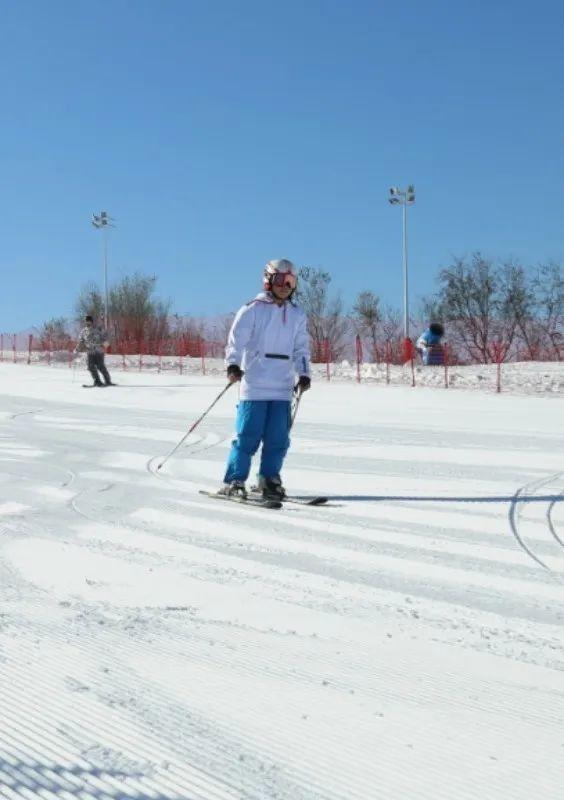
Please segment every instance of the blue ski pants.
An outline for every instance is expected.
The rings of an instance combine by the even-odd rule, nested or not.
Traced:
[[[289,434],[291,419],[291,405],[289,401],[275,400],[270,401],[256,400],[242,400],[238,405],[236,420],[236,428],[237,438],[233,440],[227,464],[224,480],[227,484],[234,480],[246,481],[250,473],[252,456],[256,453],[262,441],[262,448],[259,474],[267,478],[271,478],[279,475],[290,444]]]

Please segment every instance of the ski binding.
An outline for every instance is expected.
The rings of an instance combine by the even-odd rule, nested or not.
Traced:
[[[248,495],[246,498],[239,495],[231,495],[221,494],[216,491],[199,490],[199,493],[213,499],[239,503],[239,504],[269,509],[278,509],[282,508],[282,502],[278,500],[265,500],[262,496],[258,497],[252,497]]]

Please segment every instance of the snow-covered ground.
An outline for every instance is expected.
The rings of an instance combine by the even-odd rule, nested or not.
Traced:
[[[327,365],[322,363],[312,365],[313,377],[319,380],[331,380],[339,382],[356,380],[381,385],[410,385],[444,388],[471,390],[496,392],[498,383],[498,368],[496,364],[476,364],[463,366],[431,367],[422,366],[418,357],[412,370],[409,363],[404,366],[368,363],[362,364],[358,373],[356,363],[345,360]],[[564,395],[564,362],[527,362],[502,363],[499,378],[501,391],[516,394]],[[124,370],[129,374],[152,372],[175,372],[181,375],[197,375],[202,374],[223,376],[225,371],[224,361],[220,358],[195,358],[170,356],[142,355],[121,356],[112,354],[106,358],[110,369],[116,373]],[[75,369],[78,362],[72,362],[72,354],[62,351],[52,354],[34,351],[30,357],[30,366],[45,364],[49,358],[51,366],[69,369],[69,357]],[[16,362],[26,363],[29,355],[22,351],[16,354]],[[9,359],[5,352],[4,359]]]
[[[564,414],[561,395],[531,396],[318,381],[302,401],[284,476],[289,490],[330,495],[328,507],[289,506],[273,512],[213,501],[197,491],[219,485],[232,430],[237,388],[227,394],[158,475],[155,467],[226,383],[221,375],[116,373],[117,389],[85,390],[71,370],[0,363],[0,798],[108,800],[555,800],[563,795],[564,777]]]

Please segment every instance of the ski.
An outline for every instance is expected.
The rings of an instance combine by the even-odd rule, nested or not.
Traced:
[[[252,497],[248,496],[245,498],[235,495],[227,495],[216,492],[203,490],[199,490],[199,493],[208,497],[219,500],[240,503],[238,504],[268,509],[278,509],[282,508],[282,502],[275,500],[265,500],[261,497]]]
[[[100,385],[94,384],[83,384],[82,387],[85,388],[106,388],[105,385],[105,384]]]
[[[284,502],[294,503],[302,505],[307,505],[316,506],[323,505],[328,502],[329,497],[323,496],[300,497],[294,496],[286,496],[283,501]]]
[[[303,505],[316,506],[323,505],[328,502],[329,498],[326,496],[291,496],[286,495],[281,502],[283,503],[289,503]],[[250,492],[252,497],[258,499],[262,498],[262,493],[256,487],[252,487]]]

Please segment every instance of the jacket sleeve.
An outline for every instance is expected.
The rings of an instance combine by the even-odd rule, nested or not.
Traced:
[[[77,340],[74,352],[76,353],[78,352],[82,352],[85,348],[85,344],[83,332],[81,331]]]
[[[241,366],[244,350],[253,332],[255,313],[253,304],[249,305],[243,306],[237,313],[230,330],[226,350],[225,361],[227,366],[234,364]]]
[[[417,350],[421,350],[425,349],[428,345],[428,343],[426,337],[426,331],[419,336],[419,337],[416,342],[415,346]]]
[[[307,318],[305,313],[301,313],[298,321],[294,346],[293,358],[295,370],[298,375],[304,375],[310,377],[310,353],[309,334],[307,328]]]

